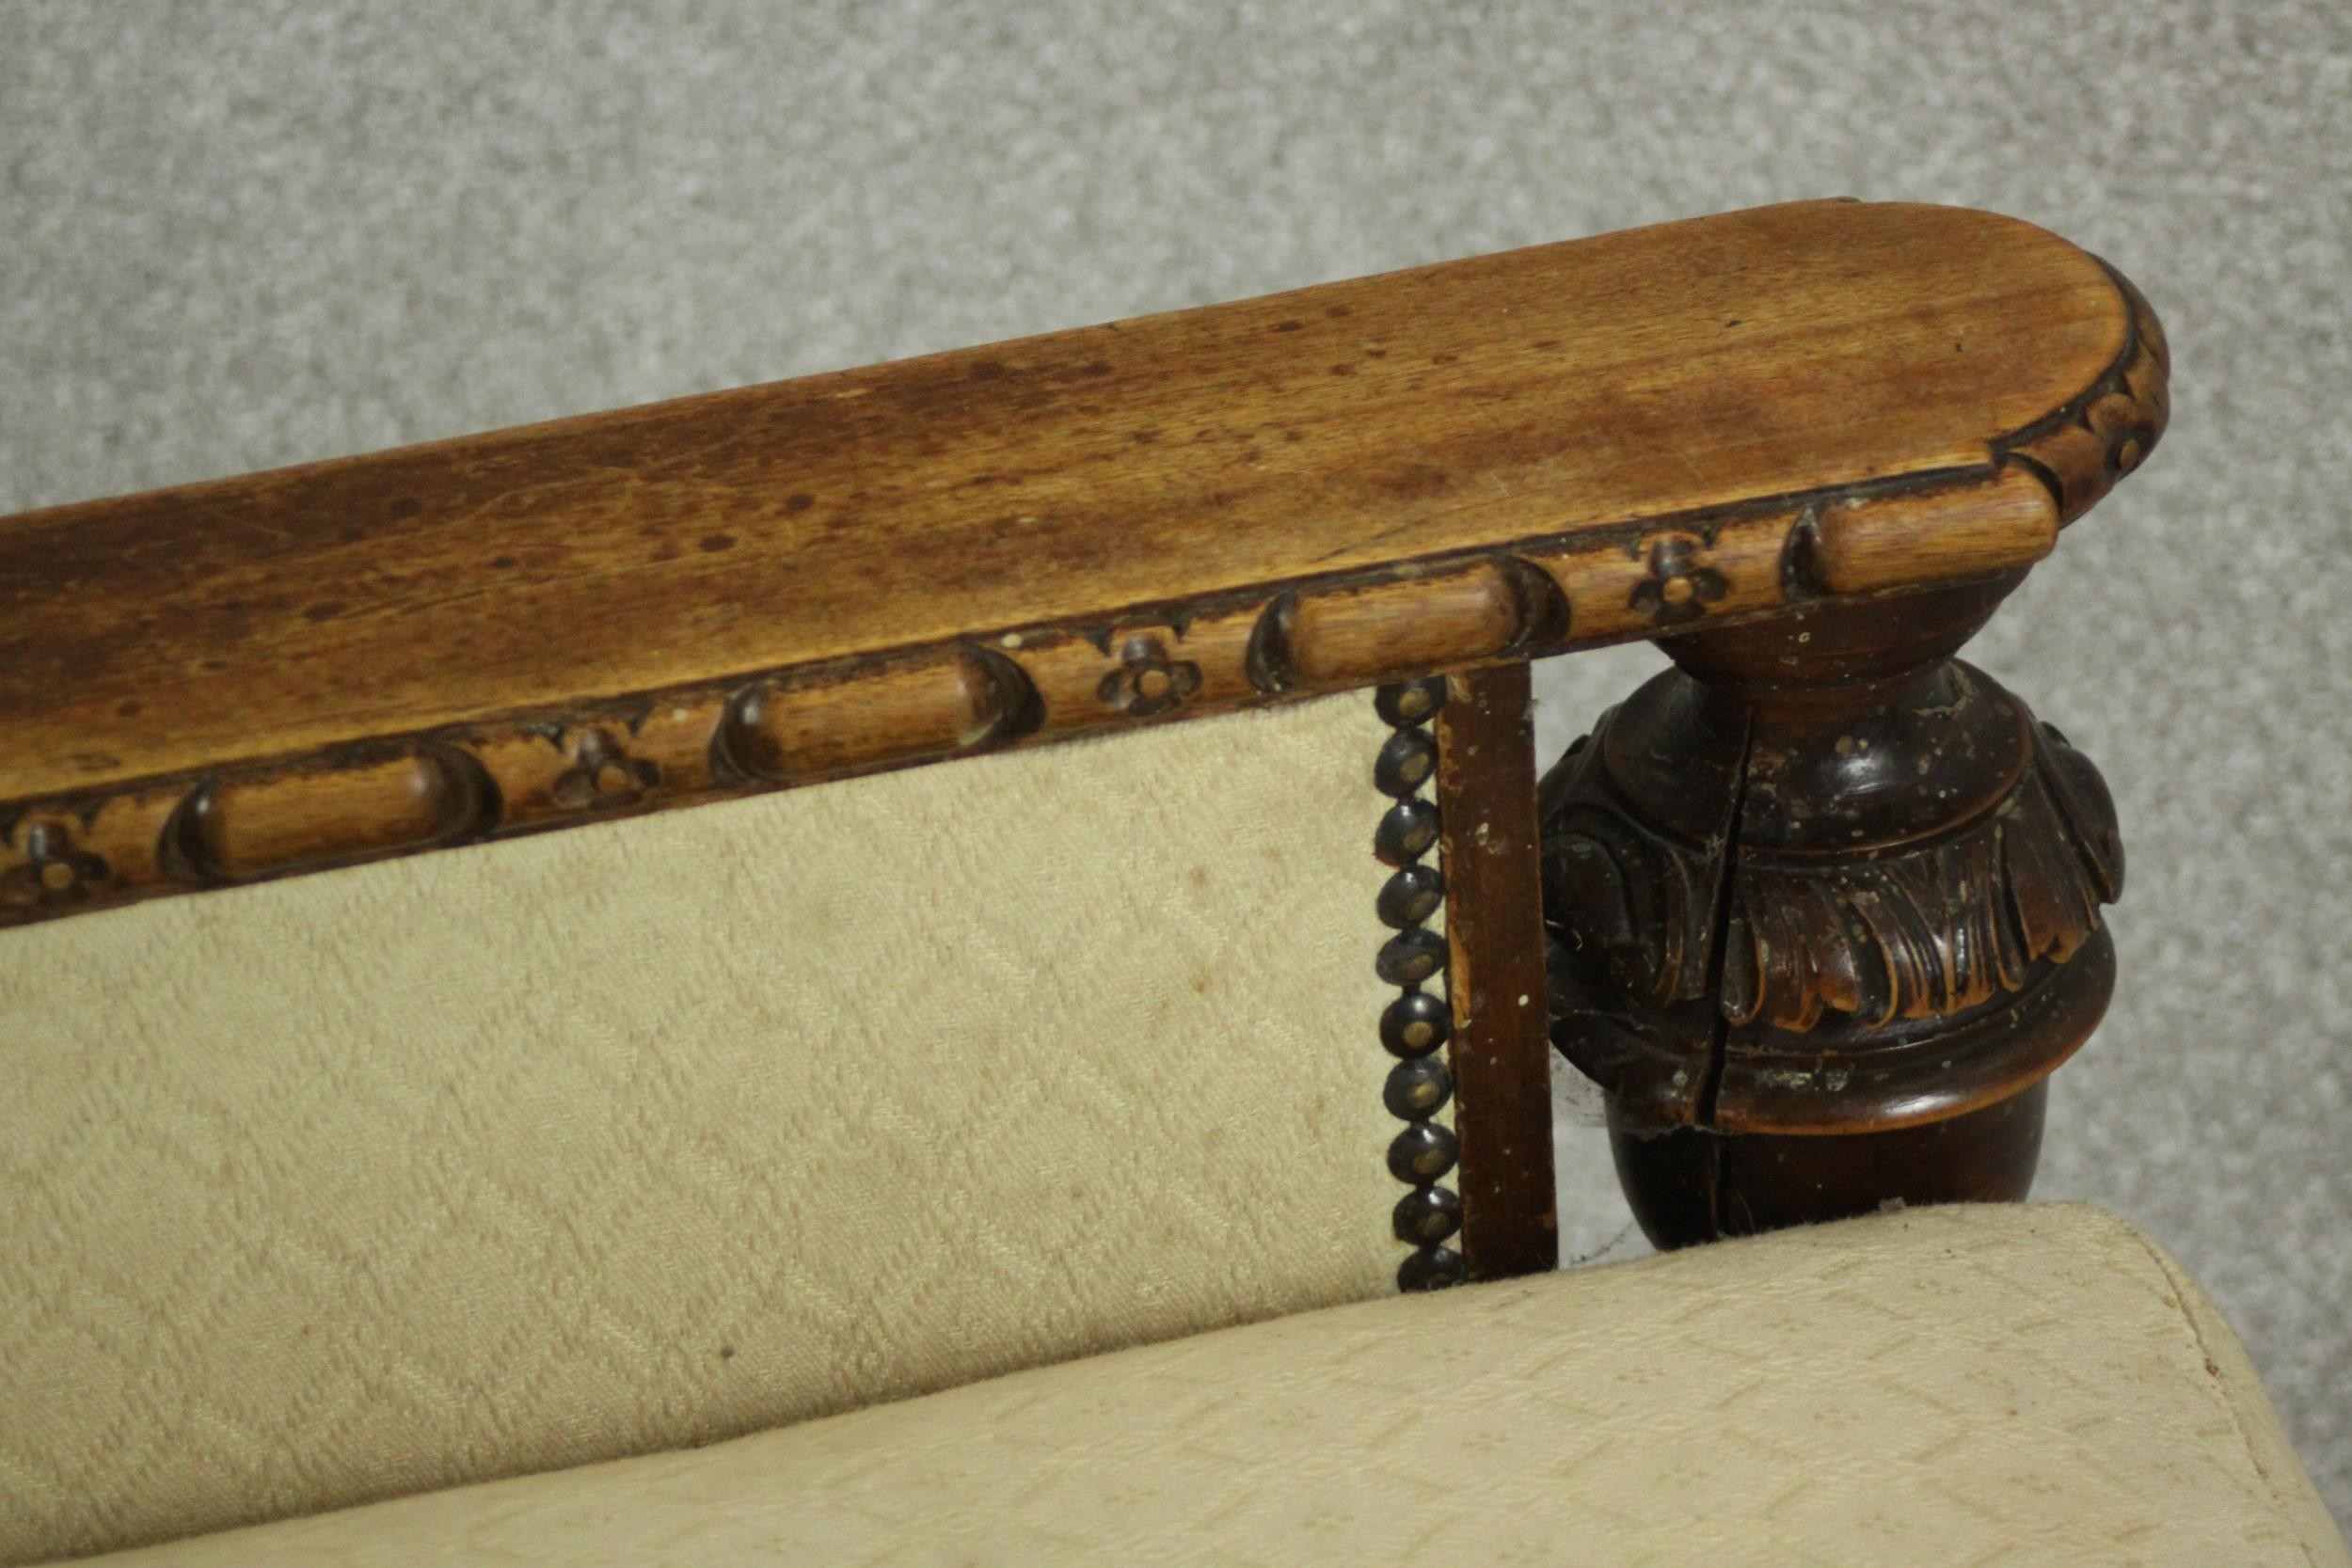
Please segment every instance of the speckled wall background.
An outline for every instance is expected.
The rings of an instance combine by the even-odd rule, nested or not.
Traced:
[[[414,3],[7,0],[0,7],[0,511],[486,428],[1788,198],[1841,194],[1983,205],[2047,224],[2123,266],[2166,318],[2176,352],[2174,429],[2157,458],[2067,539],[1971,652],[2071,734],[2114,784],[2132,862],[2117,924],[2125,979],[2103,1035],[2058,1078],[2042,1193],[2104,1202],[2177,1251],[2233,1316],[2339,1520],[2352,1522],[2352,538],[2343,515],[2352,459],[2352,11],[2336,0],[1883,4],[1203,4]],[[1563,1094],[1563,1195],[1572,1248],[1625,1254],[1623,1212],[1589,1109]],[[1540,672],[1545,737],[1555,747],[1658,661],[1635,649],[1565,659]]]

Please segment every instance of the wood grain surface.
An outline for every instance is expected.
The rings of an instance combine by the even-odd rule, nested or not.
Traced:
[[[1820,201],[1686,222],[865,369],[0,520],[0,920],[18,919],[1064,736],[1774,612],[1792,602],[1910,589],[2025,565],[2155,440],[2164,419],[2162,338],[2127,286],[2089,255],[2027,224],[1965,210]]]
[[[1454,1076],[1463,1218],[1462,1249],[1471,1279],[1496,1278],[1551,1270],[1558,1264],[1543,902],[1530,671],[1523,661],[1455,674],[1437,721],[1442,865],[1447,890],[1448,996],[1454,1020],[1448,1055]]]

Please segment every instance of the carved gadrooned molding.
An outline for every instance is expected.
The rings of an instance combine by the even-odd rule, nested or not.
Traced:
[[[2165,418],[2162,335],[2128,286],[2054,236],[1986,214],[1816,202],[1534,250],[895,365],[8,519],[0,534],[0,925],[215,887],[1640,638],[1673,636],[2021,568],[2155,442]]]
[[[2112,953],[2099,911],[2121,894],[2124,863],[2111,800],[2092,764],[1982,673],[1953,662],[1881,717],[1850,722],[1827,747],[1775,748],[1680,672],[1662,675],[1571,750],[1545,783],[1545,903],[1553,942],[1554,1039],[1581,1069],[1646,1119],[1738,1131],[1801,1132],[1933,1120],[1999,1098],[2050,1070],[2087,1036],[2112,985]]]
[[[1875,531],[1905,536],[1940,515],[1975,527],[1982,563],[2015,563],[2047,549],[2048,514],[2037,483],[1998,474],[1979,481],[1858,485],[1803,504],[1629,526],[1613,538],[1535,539],[1496,555],[1326,579],[1078,628],[1032,626],[941,645],[330,748],[201,774],[146,779],[88,793],[0,803],[0,835],[10,847],[0,873],[31,864],[35,835],[66,833],[105,859],[107,875],[79,879],[70,898],[0,880],[0,925],[657,809],[1409,678],[1430,669],[1489,664],[1712,625],[1734,625],[1829,597],[1879,592],[1866,570],[1835,586],[1795,580],[1786,567],[1800,540],[1818,541],[1830,513],[1839,540]],[[582,769],[582,736],[610,757]]]
[[[2169,350],[2159,320],[2138,290],[2111,266],[2106,270],[2128,306],[2128,338],[2110,369],[2076,397],[2046,417],[1994,442],[1994,449],[2004,460],[2026,467],[2048,487],[2058,503],[2061,525],[2076,519],[2143,462],[2158,442],[2169,420]]]

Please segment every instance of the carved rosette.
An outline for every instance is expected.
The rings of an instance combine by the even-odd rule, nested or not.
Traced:
[[[12,863],[0,869],[0,911],[33,911],[63,909],[87,900],[106,886],[112,872],[103,857],[77,847],[71,824],[54,819],[30,821],[8,835]]]
[[[660,771],[658,764],[630,755],[625,743],[606,728],[589,727],[561,736],[554,741],[567,765],[558,776],[548,793],[557,803],[568,810],[599,810],[633,804],[660,783]]]
[[[1678,672],[1661,676],[1577,745],[1545,782],[1544,894],[1552,943],[1554,1040],[1579,1068],[1648,1120],[1741,1131],[1803,1132],[1853,1124],[1904,1125],[1948,1116],[2046,1072],[2087,1034],[2111,986],[2112,958],[2099,910],[2121,894],[2123,863],[2110,797],[2091,764],[1987,676],[1954,662],[1884,712],[1823,726],[1748,716]]]

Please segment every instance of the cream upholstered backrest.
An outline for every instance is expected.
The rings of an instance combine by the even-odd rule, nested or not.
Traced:
[[[1372,758],[1388,729],[1359,693],[96,913],[0,934],[0,1030],[10,1083],[0,1127],[0,1561],[27,1561],[462,1481],[698,1442],[1087,1353],[1393,1290],[1379,1008]]]

